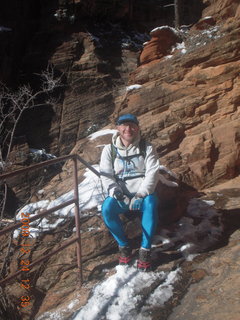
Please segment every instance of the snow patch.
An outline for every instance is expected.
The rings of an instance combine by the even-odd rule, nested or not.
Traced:
[[[187,52],[186,47],[186,46],[185,42],[180,42],[182,43],[177,43],[176,46],[175,45],[172,49],[172,53],[173,53],[177,50],[181,52],[183,54],[185,54]]]
[[[100,179],[93,172],[88,169],[87,168],[84,174],[85,179],[78,185],[79,194],[80,210],[87,210],[99,207],[103,201],[105,197]],[[65,219],[70,216],[74,216],[74,203],[63,208],[52,213],[52,214],[45,217],[37,220],[30,223],[30,227],[29,229],[31,237],[37,237],[42,232],[48,231],[57,228],[60,224],[64,223]],[[34,216],[43,210],[46,210],[52,208],[72,199],[74,195],[74,191],[72,190],[55,199],[51,201],[47,200],[42,200],[35,203],[31,203],[23,207],[18,213],[16,217],[17,221],[21,219],[21,212],[30,213],[30,217]],[[20,233],[20,229],[14,230],[14,238],[18,237]],[[95,164],[94,168],[99,172],[99,166]],[[49,217],[52,221],[52,217],[56,218],[54,222],[50,222]]]
[[[170,170],[166,168],[168,167],[161,165],[159,165],[159,170],[163,171],[175,178],[177,179],[177,175],[173,172]]]
[[[167,180],[164,176],[160,174],[159,177],[160,181],[164,184],[170,187],[177,187],[179,186],[178,183],[177,183],[173,181]]]
[[[176,269],[175,271],[172,271],[168,274],[166,279],[150,296],[146,302],[146,304],[153,305],[161,305],[161,306],[171,298],[173,294],[173,285],[180,277],[180,269]],[[146,307],[144,307],[143,310],[146,309]]]
[[[104,314],[104,319],[108,320],[135,319],[140,319],[135,310],[136,306],[143,298],[141,293],[144,288],[148,288],[157,281],[163,282],[166,278],[166,285],[172,284],[174,282],[174,278],[163,272],[151,272],[147,273],[139,272],[135,267],[116,266],[116,273],[95,287],[92,293],[92,295],[88,302],[79,312],[75,317],[74,320],[93,320],[100,319]],[[156,299],[160,294],[164,294],[160,289],[159,292],[155,292],[153,297]],[[164,300],[166,301],[171,295],[169,291]]]
[[[92,140],[93,140],[101,136],[105,135],[112,134],[112,135],[116,133],[118,131],[115,129],[104,129],[106,130],[101,130],[93,133],[88,136],[89,139]]]
[[[97,145],[96,148],[101,148],[105,147],[106,144],[100,144],[102,145]]]
[[[165,59],[166,60],[170,59],[174,56],[172,55],[168,55],[164,57]]]
[[[211,19],[213,17],[211,16],[207,16],[201,19],[203,21],[207,19]]]
[[[31,148],[29,149],[30,153],[30,156],[34,163],[35,162],[40,162],[53,159],[57,157],[56,156],[51,154],[47,153],[45,149],[39,149]]]
[[[142,85],[136,84],[132,85],[131,85],[126,88],[126,91],[129,92],[134,90],[139,89],[143,86]]]
[[[157,27],[150,31],[150,35],[155,32],[161,30],[168,30],[166,29],[170,30],[177,35],[178,35],[178,31],[176,29],[169,26],[160,26],[162,27]]]
[[[221,216],[215,208],[213,207],[214,201],[198,199],[190,199],[187,209],[187,216],[184,216],[176,223],[174,228],[170,231],[166,229],[162,229],[159,234],[154,237],[153,242],[153,247],[155,247],[154,254],[160,251],[166,250],[170,248],[174,248],[177,244],[178,250],[187,260],[192,259],[194,254],[198,253],[210,247],[219,240],[223,232],[223,226]]]

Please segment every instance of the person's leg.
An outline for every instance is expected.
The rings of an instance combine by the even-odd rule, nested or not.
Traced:
[[[120,247],[124,247],[128,246],[128,240],[125,235],[122,223],[120,217],[119,219],[119,214],[126,212],[126,210],[125,210],[119,206],[118,202],[115,198],[109,197],[107,197],[103,203],[102,208],[102,214],[105,224],[117,242]]]
[[[158,198],[155,193],[154,193],[145,197],[143,201],[142,208],[142,238],[141,247],[146,249],[150,249],[151,247],[152,239],[155,233],[158,221]]]

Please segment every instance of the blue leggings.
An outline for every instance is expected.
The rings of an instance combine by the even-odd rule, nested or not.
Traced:
[[[121,207],[116,199],[112,197],[107,197],[103,203],[102,208],[102,213],[104,221],[107,227],[117,242],[119,246],[128,246],[128,240],[125,235],[121,219],[119,218],[119,214],[125,213],[129,211],[128,208],[124,209]],[[158,218],[158,212],[157,208],[158,204],[158,200],[157,196],[153,193],[145,197],[142,203],[142,209],[141,207],[142,215],[142,238],[141,247],[148,249],[150,249],[152,240],[156,229]]]

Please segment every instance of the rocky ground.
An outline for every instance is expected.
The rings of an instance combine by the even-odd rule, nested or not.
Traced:
[[[181,267],[181,276],[173,286],[173,296],[163,305],[153,305],[150,309],[152,319],[190,319],[194,317],[202,319],[210,314],[215,319],[220,319],[223,315],[228,319],[237,319],[239,312],[239,283],[238,279],[239,265],[239,198],[240,180],[237,178],[233,181],[205,190],[201,199],[207,201],[215,201],[214,207],[218,212],[223,228],[219,237],[212,243],[207,240],[208,236],[204,232],[198,235],[199,239],[193,250],[184,252],[177,250],[184,244],[194,240],[194,228],[179,241],[172,241],[171,246],[159,246],[153,251],[154,273],[162,271],[169,273]],[[103,224],[101,217],[93,212],[82,219],[83,277],[83,284],[81,288],[77,285],[79,276],[76,266],[76,256],[75,245],[70,246],[55,257],[50,258],[39,268],[34,268],[28,276],[33,280],[30,292],[33,300],[31,310],[18,309],[12,319],[48,319],[52,317],[60,319],[71,319],[76,311],[85,305],[91,294],[93,288],[116,272],[115,267],[117,263],[117,249]],[[58,247],[60,242],[65,241],[73,236],[71,231],[74,225],[73,221],[52,232],[48,233],[33,242],[33,252],[32,259],[39,257]],[[4,291],[9,300],[17,306],[18,299],[24,292],[14,280],[11,285],[6,287]],[[126,226],[129,235],[132,235],[132,245],[137,251],[139,241],[135,226],[139,223],[137,218],[132,221],[126,221]],[[14,249],[12,259],[11,272],[17,269],[20,257],[19,252],[19,244],[14,240]],[[178,230],[173,223],[159,228],[158,235],[163,227],[165,234],[167,230],[171,232],[170,239],[174,239]],[[141,293],[143,301],[152,293],[158,284],[156,279],[155,285],[148,287]],[[195,258],[189,260],[189,254],[199,253]],[[218,226],[217,221],[212,221],[212,230]],[[199,216],[194,223],[199,224],[201,219]],[[163,281],[159,277],[159,285]],[[201,244],[204,244],[200,252]]]
[[[137,23],[131,29],[118,23],[79,21],[73,25],[55,24],[47,13],[51,8],[45,6],[37,17],[38,25],[30,19],[25,31],[33,24],[38,31],[18,47],[22,54],[19,68],[25,70],[24,79],[29,79],[33,65],[38,69],[48,62],[52,62],[57,71],[65,74],[65,88],[54,105],[34,113],[26,113],[19,128],[21,138],[17,139],[12,154],[14,159],[20,159],[21,150],[28,153],[30,147],[44,148],[51,154],[59,155],[78,153],[93,164],[98,163],[102,145],[109,141],[110,135],[90,140],[87,135],[101,129],[114,129],[113,120],[119,113],[132,112],[139,117],[143,135],[155,143],[162,165],[175,173],[175,178],[165,174],[165,178],[178,183],[177,189],[160,183],[157,190],[162,202],[159,212],[162,223],[159,227],[157,235],[162,235],[162,228],[174,239],[172,246],[162,247],[154,257],[155,272],[162,270],[170,272],[181,266],[182,276],[174,287],[174,294],[163,306],[155,305],[151,308],[152,319],[186,320],[190,319],[239,320],[239,216],[240,212],[239,147],[239,109],[240,101],[239,78],[239,59],[240,55],[239,24],[240,7],[237,1],[230,0],[220,1],[204,0],[201,20],[176,33],[172,28],[165,27],[146,33],[146,25],[151,25],[148,18],[145,26],[136,29],[144,10],[139,10]],[[92,293],[92,288],[115,273],[117,261],[117,250],[96,209],[87,211],[82,219],[83,286],[79,289],[75,244],[31,270],[31,309],[19,308],[19,298],[25,292],[14,279],[2,292],[0,318],[5,319],[51,319],[57,315],[59,319],[71,319],[75,311],[85,305]],[[16,200],[25,202],[24,194],[32,202],[45,199],[52,200],[72,189],[72,166],[68,161],[64,166],[51,172],[37,172],[27,179],[14,179],[9,182],[11,193],[10,205]],[[201,203],[211,201],[217,216],[211,222],[209,231],[197,237],[190,232],[183,242],[177,240],[179,218],[187,217],[187,207],[196,197]],[[67,239],[73,237],[74,220],[70,217],[64,225],[31,241],[32,246],[31,259],[44,256]],[[8,72],[1,64],[2,75],[7,79],[17,63],[16,49],[10,59],[6,54],[20,33],[9,39],[6,34],[0,34],[3,40],[2,61],[9,66]],[[19,250],[22,239],[14,239],[10,246],[10,260],[6,270],[11,273],[19,268],[22,256]],[[139,235],[136,225],[140,223],[136,220],[125,221],[135,250],[139,247]],[[7,238],[2,237],[0,261],[2,268],[9,245]],[[194,240],[194,252],[178,252],[179,246],[189,242]],[[29,185],[46,173],[46,180],[29,191]],[[203,217],[194,220],[194,227],[202,226]],[[192,261],[187,260],[188,253],[199,253]],[[220,231],[211,243],[207,242],[216,230]],[[26,6],[25,14],[29,20],[31,7]],[[148,296],[154,288],[148,287],[143,295]],[[82,181],[83,166],[79,165],[79,177]],[[45,193],[36,193],[41,187]],[[20,168],[25,164],[17,161]],[[25,43],[27,50],[22,49]]]

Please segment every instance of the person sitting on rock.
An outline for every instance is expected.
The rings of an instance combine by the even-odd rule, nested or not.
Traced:
[[[112,143],[105,146],[102,152],[100,163],[100,172],[102,176],[103,187],[109,196],[104,200],[102,207],[102,214],[105,224],[117,242],[119,247],[119,263],[128,265],[132,259],[132,251],[124,231],[121,219],[119,218],[119,214],[123,214],[129,212],[129,210],[136,210],[141,211],[142,235],[141,247],[139,251],[139,257],[137,263],[137,268],[146,271],[151,270],[151,243],[156,229],[158,218],[158,199],[154,191],[159,179],[159,162],[158,157],[152,145],[140,137],[140,131],[139,122],[135,115],[129,114],[122,114],[117,120],[117,133],[112,136]]]

